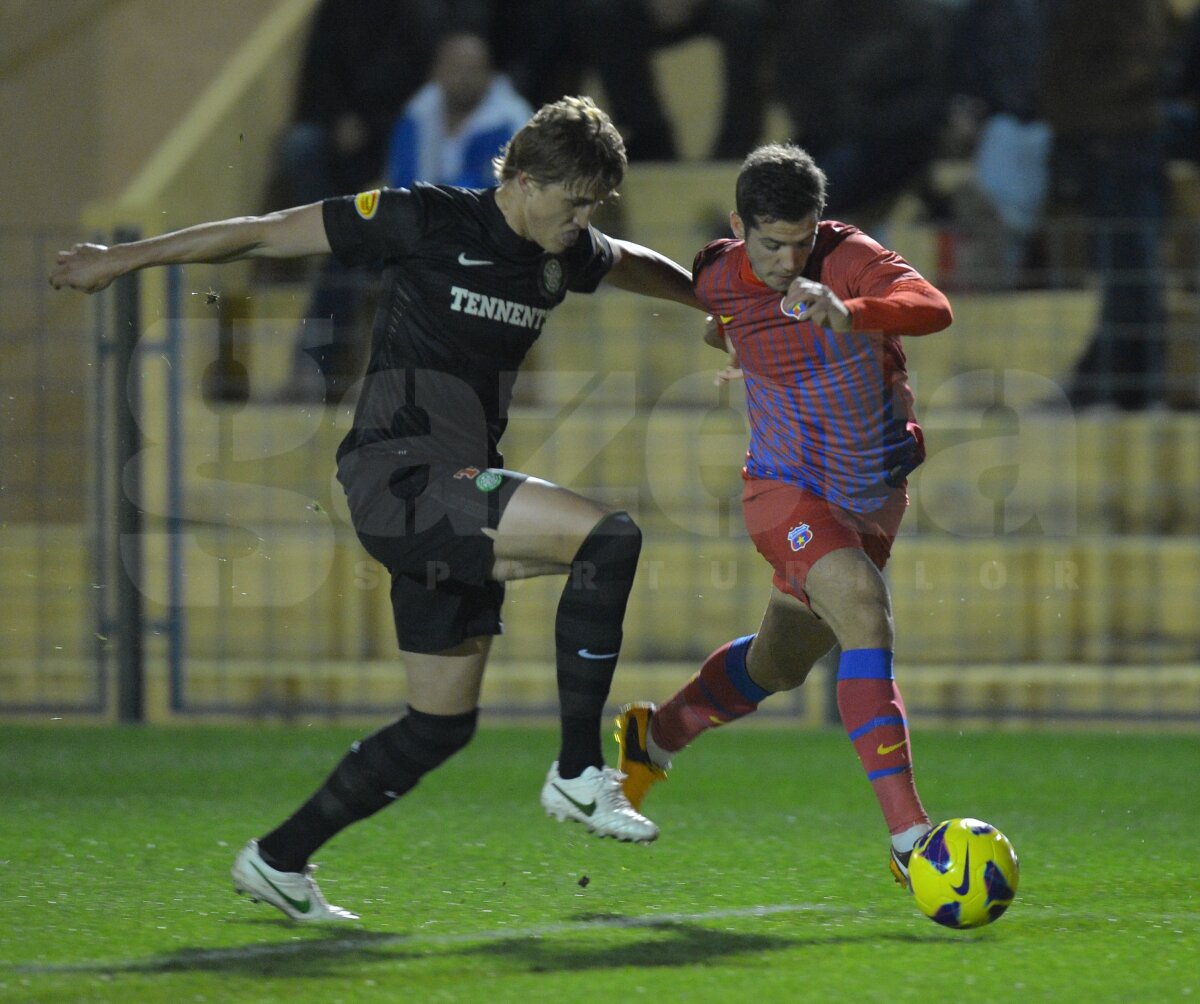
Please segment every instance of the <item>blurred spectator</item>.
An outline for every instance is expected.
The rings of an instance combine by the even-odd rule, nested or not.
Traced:
[[[515,90],[507,77],[493,71],[488,44],[483,37],[468,32],[448,35],[439,42],[430,81],[408,103],[391,131],[384,178],[391,187],[407,187],[417,180],[467,187],[485,187],[495,182],[492,161],[512,135],[533,116],[533,109]]]
[[[1100,280],[1102,301],[1097,329],[1075,369],[1067,394],[1073,405],[1113,404],[1129,411],[1165,400],[1165,303],[1161,272],[1161,248],[1167,205],[1167,182],[1164,144],[1165,72],[1171,14],[1165,0],[1126,0],[1121,4],[1097,4],[1089,0],[1053,0],[1054,11],[1048,25],[1041,101],[1042,113],[1054,130],[1053,178],[1055,195],[1081,208],[1091,232],[1090,263]]]
[[[534,109],[514,91],[507,77],[494,72],[486,39],[472,32],[452,31],[438,41],[429,80],[402,109],[391,130],[382,178],[391,187],[408,187],[415,181],[484,188],[495,183],[492,162],[512,135],[531,118]],[[291,376],[281,398],[285,402],[317,402],[337,399],[357,376],[368,328],[357,322],[360,284],[354,272],[330,260],[323,267],[319,285],[308,318],[332,317],[332,326],[306,321],[298,340]]]
[[[1168,113],[1168,157],[1200,162],[1200,7],[1197,7],[1187,21],[1172,69],[1173,83]]]
[[[769,15],[773,7],[769,0],[580,0],[580,8],[591,44],[590,51],[615,120],[625,139],[629,160],[673,160],[678,156],[675,140],[660,99],[653,72],[652,57],[656,51],[696,36],[712,36],[723,50],[723,104],[718,135],[711,155],[713,159],[740,160],[758,143],[763,129],[767,91],[763,75],[763,52],[775,33]]]
[[[582,94],[584,74],[591,56],[585,43],[592,26],[584,20],[583,6],[575,0],[492,0],[488,33],[496,63],[511,79],[516,90],[536,108],[565,96]]]
[[[314,13],[299,74],[293,121],[281,140],[276,176],[268,197],[272,209],[302,205],[373,186],[381,176],[387,137],[396,115],[427,77],[438,30],[438,6],[434,0],[321,0]],[[319,268],[310,302],[306,308],[298,348],[305,352],[294,360],[291,377],[278,398],[283,402],[308,402],[337,399],[349,383],[357,366],[355,327],[365,302],[364,280],[330,256]]]
[[[354,192],[379,178],[387,136],[398,112],[426,78],[432,57],[436,26],[433,5],[425,0],[322,0],[315,12],[301,66],[293,122],[282,139],[279,157],[280,191],[273,199],[281,206],[308,204],[333,195]]]
[[[946,138],[948,153],[972,159],[972,176],[953,196],[953,215],[957,226],[957,281],[974,286],[1007,287],[1019,284],[1032,238],[1041,228],[1048,195],[1052,130],[1038,115],[1040,80],[1048,10],[1047,0],[969,0],[957,17],[952,48],[951,78],[953,94]]]
[[[828,217],[855,222],[879,211],[915,182],[937,153],[948,102],[947,53],[949,31],[945,11],[927,0],[800,0],[787,6],[781,36],[788,41],[779,51],[776,87],[791,120],[794,138],[821,164],[828,178]]]
[[[974,116],[980,122],[994,114],[1007,113],[1025,122],[1037,117],[1042,56],[1044,49],[1048,0],[969,0],[955,17],[953,81],[957,93],[975,102]]]

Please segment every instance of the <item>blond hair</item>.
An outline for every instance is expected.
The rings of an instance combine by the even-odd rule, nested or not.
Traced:
[[[542,106],[528,122],[511,139],[493,163],[496,180],[501,183],[516,177],[522,171],[540,183],[563,183],[569,187],[603,195],[615,190],[622,180],[627,163],[624,142],[608,115],[588,96],[562,98]]]

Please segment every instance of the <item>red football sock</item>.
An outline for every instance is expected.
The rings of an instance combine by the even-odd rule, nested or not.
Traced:
[[[838,708],[846,729],[876,794],[890,833],[900,833],[917,823],[929,821],[917,793],[912,771],[910,740],[904,703],[892,675],[892,652],[881,649],[858,649],[843,652],[839,664],[837,690]]]
[[[758,704],[771,693],[757,685],[749,676],[746,667],[746,657],[755,635],[749,635],[730,642],[711,653],[700,670],[684,687],[656,710],[651,721],[651,735],[656,745],[664,751],[673,753],[682,749],[704,731],[733,721],[757,710]]]

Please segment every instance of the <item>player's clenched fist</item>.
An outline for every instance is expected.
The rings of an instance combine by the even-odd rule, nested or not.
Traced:
[[[110,248],[97,244],[86,243],[74,245],[70,250],[57,252],[56,263],[49,276],[50,284],[58,290],[67,287],[90,293],[98,292],[106,287],[121,274],[122,270],[113,259]]]
[[[791,283],[781,302],[781,309],[787,314],[800,320],[809,321],[836,331],[850,331],[852,326],[851,314],[843,301],[827,286],[803,277],[797,277]]]

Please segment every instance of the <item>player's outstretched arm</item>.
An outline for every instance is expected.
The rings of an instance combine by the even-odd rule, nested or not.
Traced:
[[[110,246],[84,243],[58,253],[49,277],[50,284],[56,289],[70,288],[92,293],[100,291],[120,276],[142,268],[179,263],[217,263],[253,257],[296,257],[329,252],[330,248],[325,231],[321,203],[315,203],[256,217],[242,217],[201,224],[144,240]]]
[[[675,301],[699,309],[704,309],[696,298],[693,290],[690,272],[682,266],[652,249],[623,240],[610,239],[614,250],[614,264],[605,278],[613,285],[625,290],[653,297]]]

